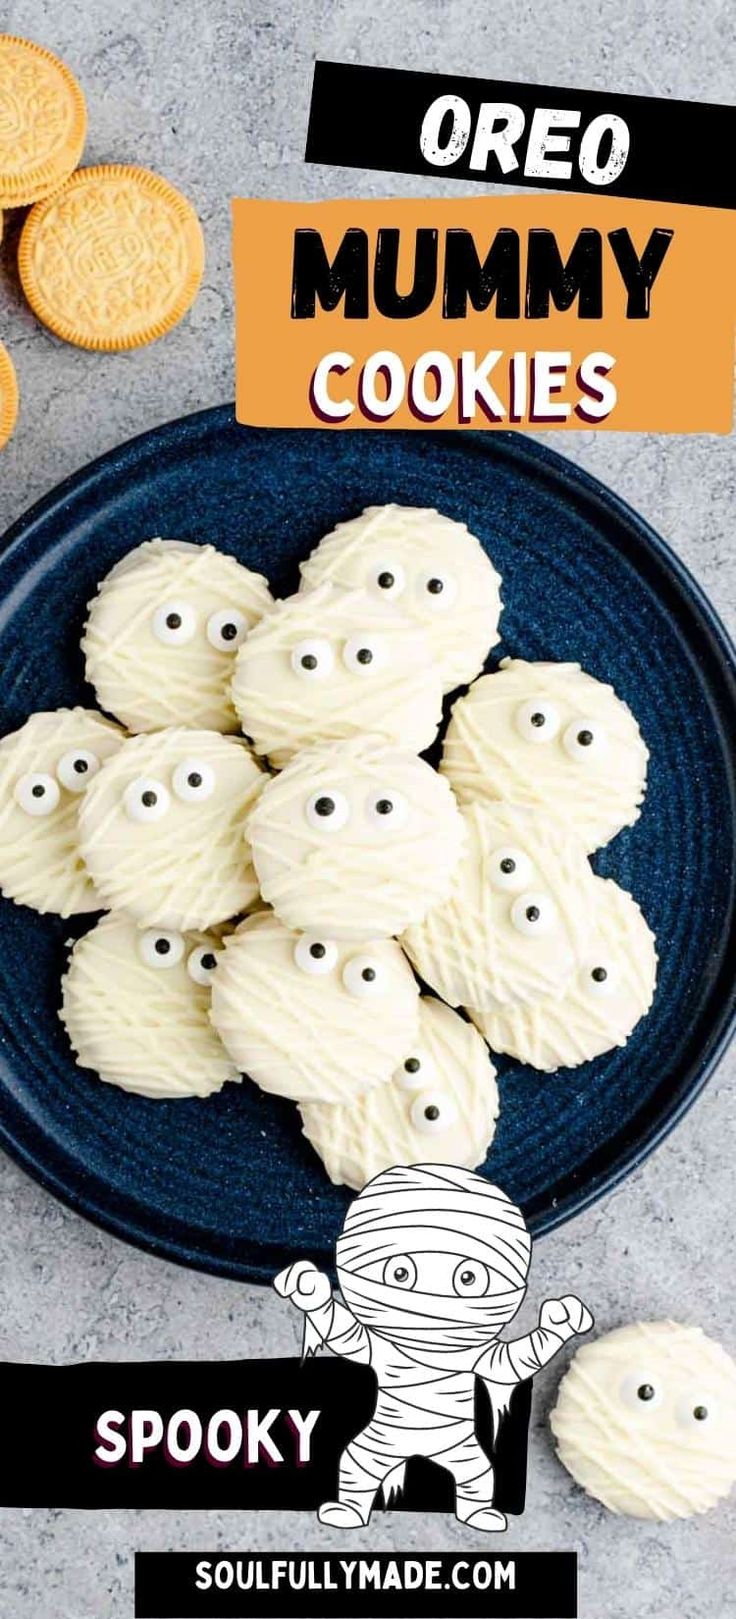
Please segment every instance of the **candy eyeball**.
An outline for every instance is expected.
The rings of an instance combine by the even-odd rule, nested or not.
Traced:
[[[265,578],[210,545],[152,539],[130,551],[102,581],[90,606],[82,644],[88,678],[95,687],[101,706],[113,713],[133,732],[151,732],[178,724],[228,733],[239,731],[239,721],[229,694],[234,656],[252,627],[273,604]]]
[[[177,600],[165,602],[156,609],[152,616],[151,622],[153,633],[159,642],[168,646],[184,646],[193,639],[197,630],[197,615],[192,606],[186,602]]]
[[[633,715],[611,687],[583,672],[577,664],[536,663],[506,658],[495,673],[481,677],[454,706],[445,739],[441,767],[461,803],[508,801],[557,816],[578,834],[588,853],[606,843],[618,830],[637,821],[646,786],[648,752]]]
[[[112,912],[75,943],[63,982],[61,1018],[80,1066],[93,1071],[98,1078],[143,1098],[165,1101],[208,1096],[241,1076],[227,1054],[209,1020],[211,974],[204,965],[214,958],[219,945],[205,934],[160,928],[141,929],[123,912]]]
[[[523,1007],[500,1003],[482,1013],[471,1009],[471,1017],[494,1051],[502,1052],[545,1073],[579,1065],[617,1047],[623,1047],[652,1002],[656,985],[657,962],[656,941],[635,900],[612,880],[593,877],[588,900],[594,935],[578,968],[558,994]]]
[[[497,642],[500,607],[500,579],[479,540],[462,523],[431,509],[387,505],[367,508],[361,515],[341,524],[325,536],[301,568],[303,592],[328,584],[348,590],[365,589],[372,597],[397,602],[401,610],[427,633],[439,668],[445,693],[471,681],[483,666],[490,647]]]
[[[428,636],[393,601],[367,589],[345,591],[328,584],[280,601],[247,637],[236,658],[232,690],[245,734],[251,739],[255,750],[280,769],[298,750],[366,735],[419,753],[432,744],[441,718],[442,684]]]
[[[266,1091],[292,1098],[304,1104],[318,1101],[329,1109],[338,1104],[353,1108],[364,1092],[386,1088],[404,1052],[415,1047],[418,1034],[418,987],[397,943],[386,938],[363,945],[361,950],[315,929],[300,935],[285,927],[271,911],[261,911],[248,918],[225,941],[212,988],[212,1022],[238,1066]]]
[[[418,1038],[406,1048],[403,1060],[394,1069],[391,1081],[339,1103],[302,1102],[300,1108],[304,1133],[323,1161],[331,1181],[359,1190],[376,1175],[392,1166],[435,1162],[473,1168],[484,1162],[493,1134],[499,1105],[495,1074],[485,1043],[472,1025],[433,996],[420,997]],[[366,1004],[366,1016],[372,1015],[370,999]]]
[[[462,821],[449,788],[435,770],[413,754],[401,754],[362,738],[304,751],[267,782],[247,826],[262,896],[287,927],[353,941],[396,936],[409,922],[448,895],[463,843]]]
[[[94,711],[78,708],[39,712],[31,717],[20,729],[0,740],[0,886],[6,897],[45,913],[55,913],[65,917],[101,908],[102,903],[85,868],[80,853],[77,818],[80,805],[101,763],[120,747],[124,739],[120,728]]]
[[[244,741],[215,732],[174,728],[128,739],[116,755],[102,766],[79,803],[79,846],[90,874],[109,908],[126,910],[136,921],[147,926],[202,932],[245,910],[258,895],[246,831],[247,821],[265,779]]]
[[[736,1362],[700,1329],[664,1321],[631,1323],[579,1348],[559,1389],[557,1402],[550,1419],[561,1462],[579,1484],[612,1511],[644,1519],[667,1521],[706,1512],[725,1496],[736,1479]]]
[[[558,819],[507,803],[469,805],[462,813],[465,830],[465,848],[449,898],[429,911],[422,923],[405,930],[401,941],[419,975],[450,1005],[466,1007],[486,1034],[478,1013],[488,1017],[497,1010],[559,998],[575,972],[587,960],[593,927],[593,875],[582,845]]]

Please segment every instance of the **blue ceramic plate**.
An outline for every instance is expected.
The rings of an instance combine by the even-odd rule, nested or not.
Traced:
[[[703,1085],[731,1034],[735,1016],[734,954],[734,773],[727,740],[736,730],[736,662],[724,630],[693,580],[639,516],[570,463],[516,434],[261,432],[237,427],[229,408],[185,418],[125,445],[67,482],[13,528],[0,561],[1,730],[16,728],[34,710],[88,700],[78,646],[85,606],[101,576],[131,547],[151,534],[212,540],[268,576],[278,595],[295,588],[298,562],[330,526],[370,503],[432,504],[467,523],[487,547],[504,578],[503,644],[494,653],[580,661],[591,673],[612,683],[637,714],[651,752],[650,786],[642,818],[596,858],[597,869],[633,891],[658,937],[662,969],[655,1005],[625,1049],[579,1069],[544,1078],[501,1058],[503,1111],[486,1172],[519,1201],[537,1234],[567,1219],[623,1177],[663,1138]],[[218,1273],[263,1280],[294,1256],[327,1263],[350,1194],[332,1187],[299,1131],[296,1109],[243,1083],[206,1102],[155,1103],[121,1094],[74,1067],[57,1016],[65,938],[84,929],[0,901],[0,1129],[7,1148],[46,1186],[105,1227],[156,1252]]]

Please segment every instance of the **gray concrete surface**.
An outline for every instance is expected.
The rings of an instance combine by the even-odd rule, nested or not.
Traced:
[[[229,199],[234,194],[308,198],[454,191],[453,184],[308,168],[301,163],[314,56],[724,101],[732,100],[736,49],[733,8],[719,0],[705,8],[680,0],[659,8],[638,0],[390,0],[323,0],[302,7],[289,0],[181,0],[173,7],[146,0],[21,0],[6,7],[2,27],[53,46],[75,66],[88,95],[91,126],[86,161],[131,160],[149,164],[182,185],[200,209],[209,250],[205,285],[190,317],[163,345],[127,357],[90,355],[55,342],[24,307],[13,278],[14,224],[7,233],[0,284],[0,333],[17,359],[23,413],[15,440],[0,460],[0,530],[65,474],[137,431],[233,395],[232,304],[229,258]],[[141,1254],[94,1229],[50,1198],[8,1161],[0,1162],[1,1355],[68,1362],[78,1358],[274,1354],[295,1350],[298,1330],[289,1312],[269,1293],[190,1273]],[[612,1197],[537,1246],[531,1296],[574,1288],[592,1301],[601,1329],[637,1315],[697,1321],[736,1351],[732,1253],[727,1235],[733,1203],[733,1098],[736,1063],[730,1058],[672,1139]],[[614,1519],[576,1490],[554,1458],[545,1422],[555,1377],[546,1378],[537,1397],[527,1514],[503,1541],[511,1548],[578,1548],[583,1619],[725,1619],[736,1612],[735,1502],[696,1522],[661,1527]],[[5,1512],[0,1515],[0,1613],[3,1619],[128,1619],[132,1612],[132,1559],[135,1548],[341,1548],[346,1540],[297,1515]],[[736,565],[732,537],[736,461],[734,440],[579,434],[557,445],[621,492],[661,530],[697,575],[732,628],[736,617]],[[404,1549],[480,1547],[482,1540],[451,1521],[381,1516],[351,1546]]]

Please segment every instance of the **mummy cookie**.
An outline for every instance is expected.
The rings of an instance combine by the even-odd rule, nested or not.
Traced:
[[[508,1003],[484,1014],[470,1010],[471,1016],[493,1051],[506,1053],[539,1070],[548,1072],[586,1062],[617,1046],[624,1046],[640,1018],[650,1009],[655,989],[657,964],[655,940],[635,900],[611,880],[594,878],[595,933],[586,959],[573,976],[560,997],[531,1004]]]
[[[103,1081],[145,1097],[171,1099],[211,1095],[227,1081],[241,1077],[219,1040],[209,1018],[211,982],[222,951],[218,937],[153,928],[141,929],[124,913],[112,913],[75,944],[63,983],[62,1018],[80,1067],[93,1069]]]
[[[430,509],[388,505],[367,508],[360,516],[340,524],[322,540],[301,568],[303,586],[310,588],[326,580],[347,588],[361,587],[399,606],[402,613],[418,622],[430,637],[446,692],[472,680],[482,667],[490,648],[497,643],[501,581],[480,543],[463,524]]]
[[[343,591],[326,584],[277,604],[244,641],[236,660],[232,694],[241,722],[257,753],[267,755],[279,768],[299,749],[359,735],[370,736],[385,745],[420,752],[433,742],[442,716],[442,678],[426,633],[391,604],[364,590]]]
[[[0,886],[6,897],[45,913],[56,913],[64,917],[101,908],[103,903],[86,871],[79,849],[77,819],[80,799],[103,762],[120,748],[125,736],[119,727],[99,714],[79,707],[35,713],[20,729],[0,740]]]
[[[235,653],[249,629],[272,604],[266,580],[213,547],[157,538],[144,542],[124,558],[101,583],[90,608],[82,643],[87,675],[103,708],[120,718],[132,732],[147,732],[180,724],[234,733],[240,725],[229,694]]]
[[[80,847],[88,870],[100,894],[111,908],[126,910],[140,923],[185,931],[206,929],[243,911],[257,896],[257,883],[243,829],[264,778],[243,740],[209,731],[174,729],[129,739],[99,772],[85,795],[79,818]]]
[[[633,715],[611,688],[583,672],[578,665],[505,659],[496,673],[482,677],[455,705],[445,740],[441,767],[462,803],[506,800],[553,812],[567,821],[590,851],[603,845],[623,827],[637,821],[645,790],[648,753]]]
[[[727,1495],[736,1478],[736,1364],[722,1348],[699,1329],[665,1321],[624,1326],[578,1350],[562,1383],[550,1419],[560,1459],[579,1485],[614,1512],[645,1519],[671,1520],[705,1512]]]
[[[463,813],[467,839],[466,851],[459,864],[450,900],[432,907],[424,919],[403,933],[402,943],[418,973],[448,1004],[471,1006],[480,1011],[493,1011],[499,1002],[530,1002],[562,993],[576,968],[587,960],[594,903],[593,875],[580,842],[551,817],[505,804],[469,806]]]
[[[416,1040],[418,1027],[418,988],[399,946],[391,939],[351,946],[317,930],[304,935],[288,931],[271,912],[263,911],[246,920],[227,940],[212,989],[212,1022],[235,1062],[265,1090],[302,1101],[353,1102],[361,1092],[388,1081],[400,1059]]]
[[[333,939],[359,940],[391,936],[424,916],[428,909],[448,897],[463,841],[462,819],[448,784],[422,759],[359,739],[298,754],[281,773],[268,782],[250,818],[248,830],[261,894],[289,928],[321,931]]]
[[[408,1050],[389,1082],[337,1106],[319,1102],[304,1103],[300,1109],[304,1132],[323,1161],[331,1181],[359,1190],[379,1172],[396,1164],[439,1162],[473,1169],[484,1160],[494,1132],[499,1103],[494,1071],[482,1040],[470,1024],[433,997],[425,996],[420,1001],[418,1042]]]

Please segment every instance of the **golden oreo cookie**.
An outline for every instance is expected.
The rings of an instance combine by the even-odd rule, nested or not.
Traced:
[[[142,346],[165,334],[181,319],[195,298],[203,274],[204,248],[200,224],[189,201],[164,179],[145,169],[127,165],[103,165],[77,171],[58,194],[32,209],[22,230],[19,251],[19,271],[25,295],[38,318],[62,339],[92,350],[124,350]]]
[[[19,394],[15,370],[11,357],[0,341],[0,449],[8,442],[14,430],[18,414]]]
[[[67,180],[79,163],[85,141],[87,122],[85,99],[81,87],[65,64],[49,51],[34,43],[8,34],[0,34],[0,207],[24,206],[50,196]]]

